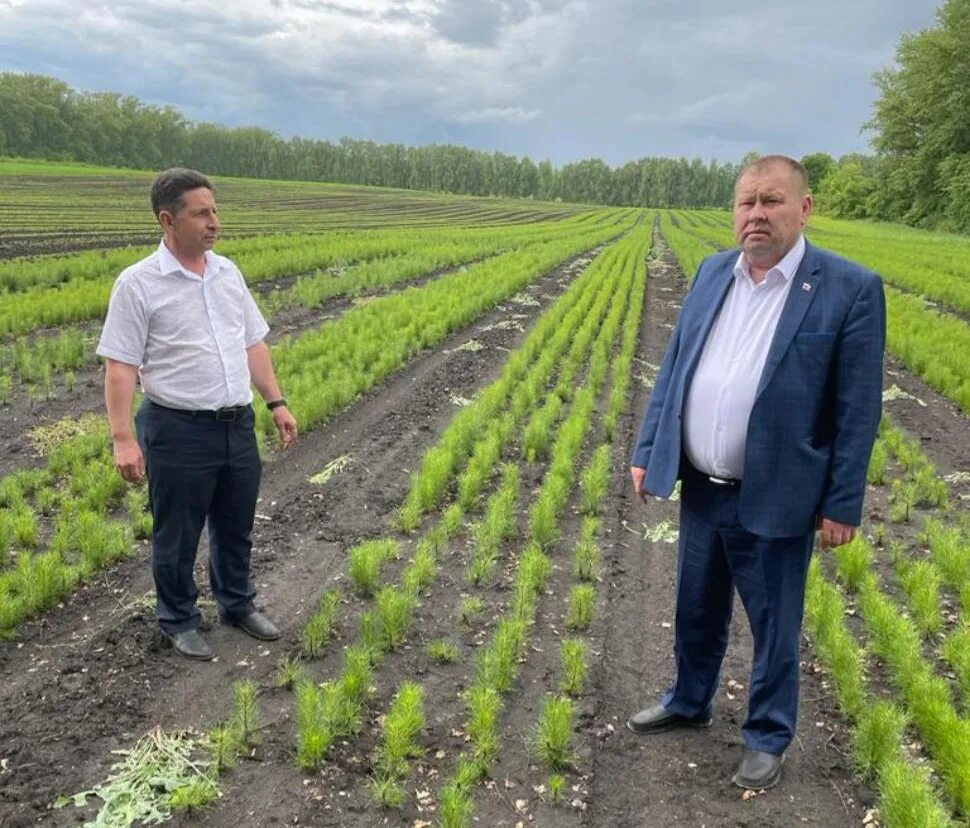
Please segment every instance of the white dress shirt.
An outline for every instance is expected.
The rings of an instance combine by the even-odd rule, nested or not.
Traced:
[[[763,369],[774,334],[794,278],[805,252],[805,238],[800,235],[798,241],[776,266],[769,270],[762,282],[756,283],[751,279],[749,266],[742,253],[735,264],[732,284],[708,336],[688,391],[684,409],[683,442],[688,459],[699,471],[721,478],[742,479],[748,424]]]
[[[145,396],[163,406],[192,410],[210,410],[252,402],[251,382],[246,349],[264,339],[269,329],[236,265],[230,260],[208,250],[203,277],[186,270],[162,242],[157,251],[123,271],[114,286],[97,351],[99,355],[137,366]]]

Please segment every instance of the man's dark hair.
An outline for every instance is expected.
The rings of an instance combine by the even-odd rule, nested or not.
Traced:
[[[803,196],[809,192],[809,178],[806,168],[797,160],[787,156],[774,154],[760,157],[743,166],[736,177],[735,188],[737,190],[737,184],[746,173],[753,170],[761,172],[776,165],[787,166],[794,176],[799,189],[799,194]]]
[[[162,210],[175,213],[184,206],[184,193],[203,187],[211,191],[215,190],[206,175],[191,169],[179,167],[174,167],[159,173],[154,180],[151,189],[151,202],[154,213],[157,219]]]

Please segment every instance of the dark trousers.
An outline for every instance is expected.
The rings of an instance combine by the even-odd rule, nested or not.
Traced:
[[[795,735],[799,688],[799,645],[808,565],[813,547],[814,533],[788,538],[764,538],[747,532],[738,524],[738,488],[715,484],[692,468],[686,469],[682,483],[675,638],[676,681],[663,698],[664,705],[673,712],[691,718],[709,718],[727,643],[735,586],[746,611],[754,640],[754,656],[749,685],[749,712],[742,731],[746,745],[754,749],[778,755],[785,750]]]
[[[156,613],[162,630],[170,635],[200,626],[200,617],[193,571],[203,525],[208,521],[210,583],[222,617],[238,620],[254,610],[255,589],[250,578],[251,536],[262,468],[254,434],[254,414],[250,406],[242,410],[231,420],[217,420],[212,412],[187,412],[164,407],[145,399],[136,416],[136,430],[145,458],[153,523],[152,565],[157,597]]]

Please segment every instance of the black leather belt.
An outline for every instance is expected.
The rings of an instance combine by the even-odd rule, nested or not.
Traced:
[[[721,486],[732,487],[738,487],[741,483],[740,479],[730,478],[721,478],[710,475],[705,475],[708,481]]]
[[[252,407],[250,404],[226,407],[214,410],[203,410],[177,409],[162,405],[153,400],[149,400],[152,406],[166,411],[170,411],[191,416],[194,418],[209,419],[222,422],[230,422],[234,421],[245,413],[251,411]]]
[[[215,410],[195,410],[191,411],[192,417],[211,418],[217,421],[225,422],[229,422],[233,421],[251,409],[250,405],[226,407]]]
[[[731,488],[738,488],[741,484],[741,480],[734,478],[724,478],[708,474],[703,471],[698,469],[691,463],[685,459],[685,466],[696,478],[720,486]]]

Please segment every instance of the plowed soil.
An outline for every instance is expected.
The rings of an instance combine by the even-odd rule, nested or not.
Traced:
[[[15,639],[0,644],[0,826],[73,825],[92,817],[96,808],[52,810],[55,798],[94,786],[107,777],[115,756],[151,728],[207,730],[231,713],[233,681],[249,677],[259,685],[263,727],[260,747],[224,777],[224,796],[211,811],[173,820],[172,825],[253,826],[311,825],[350,828],[435,824],[433,795],[464,745],[462,691],[471,682],[475,655],[509,596],[507,576],[499,575],[482,593],[488,609],[467,628],[456,622],[461,597],[466,593],[467,538],[458,538],[443,555],[438,582],[424,598],[408,645],[391,654],[375,673],[371,718],[360,735],[339,745],[320,773],[306,775],[294,765],[293,694],[273,686],[278,661],[298,648],[299,634],[323,590],[346,583],[346,549],[360,540],[394,533],[393,517],[407,490],[409,475],[464,401],[498,376],[508,354],[584,264],[583,259],[546,276],[527,291],[538,304],[506,304],[414,360],[379,388],[266,464],[255,532],[254,571],[261,606],[285,629],[282,640],[265,645],[217,623],[208,604],[204,632],[217,654],[215,662],[197,663],[178,658],[155,628],[147,549],[83,588],[56,610],[23,626]],[[579,516],[569,516],[520,674],[504,708],[501,753],[490,781],[476,793],[476,825],[617,828],[859,825],[874,796],[853,774],[845,724],[805,642],[799,736],[788,753],[782,784],[767,793],[746,798],[729,781],[740,754],[752,641],[741,609],[737,607],[712,730],[637,737],[624,727],[627,716],[658,698],[671,678],[676,544],[643,540],[644,527],[677,518],[677,503],[640,503],[628,484],[626,462],[650,389],[638,378],[614,448],[612,484],[602,528],[603,574],[590,642],[591,676],[583,695],[565,801],[549,802],[546,773],[532,759],[526,745],[544,698],[558,686],[558,651],[572,578],[570,554],[579,532]],[[420,741],[426,750],[408,784],[409,800],[400,811],[381,811],[366,788],[378,720],[401,681],[411,678],[425,686],[428,722]],[[953,406],[890,360],[886,378],[920,400],[902,399],[888,405],[899,423],[916,435],[943,472],[970,467],[970,427]],[[685,288],[684,278],[669,254],[651,263],[637,369],[647,381],[659,363]],[[321,681],[339,672],[341,647],[352,641],[364,602],[345,591],[336,639],[311,671]],[[33,417],[30,410],[18,410],[16,427],[4,413],[2,466],[24,463],[12,435]],[[453,665],[435,665],[424,652],[425,642],[443,637],[457,644],[462,656]],[[69,406],[74,411],[97,409],[101,388],[88,377]],[[322,486],[307,481],[331,460],[350,455],[345,468]],[[523,465],[523,492],[537,487],[542,468]],[[204,585],[204,542],[197,573]],[[403,538],[406,561],[413,539]]]

